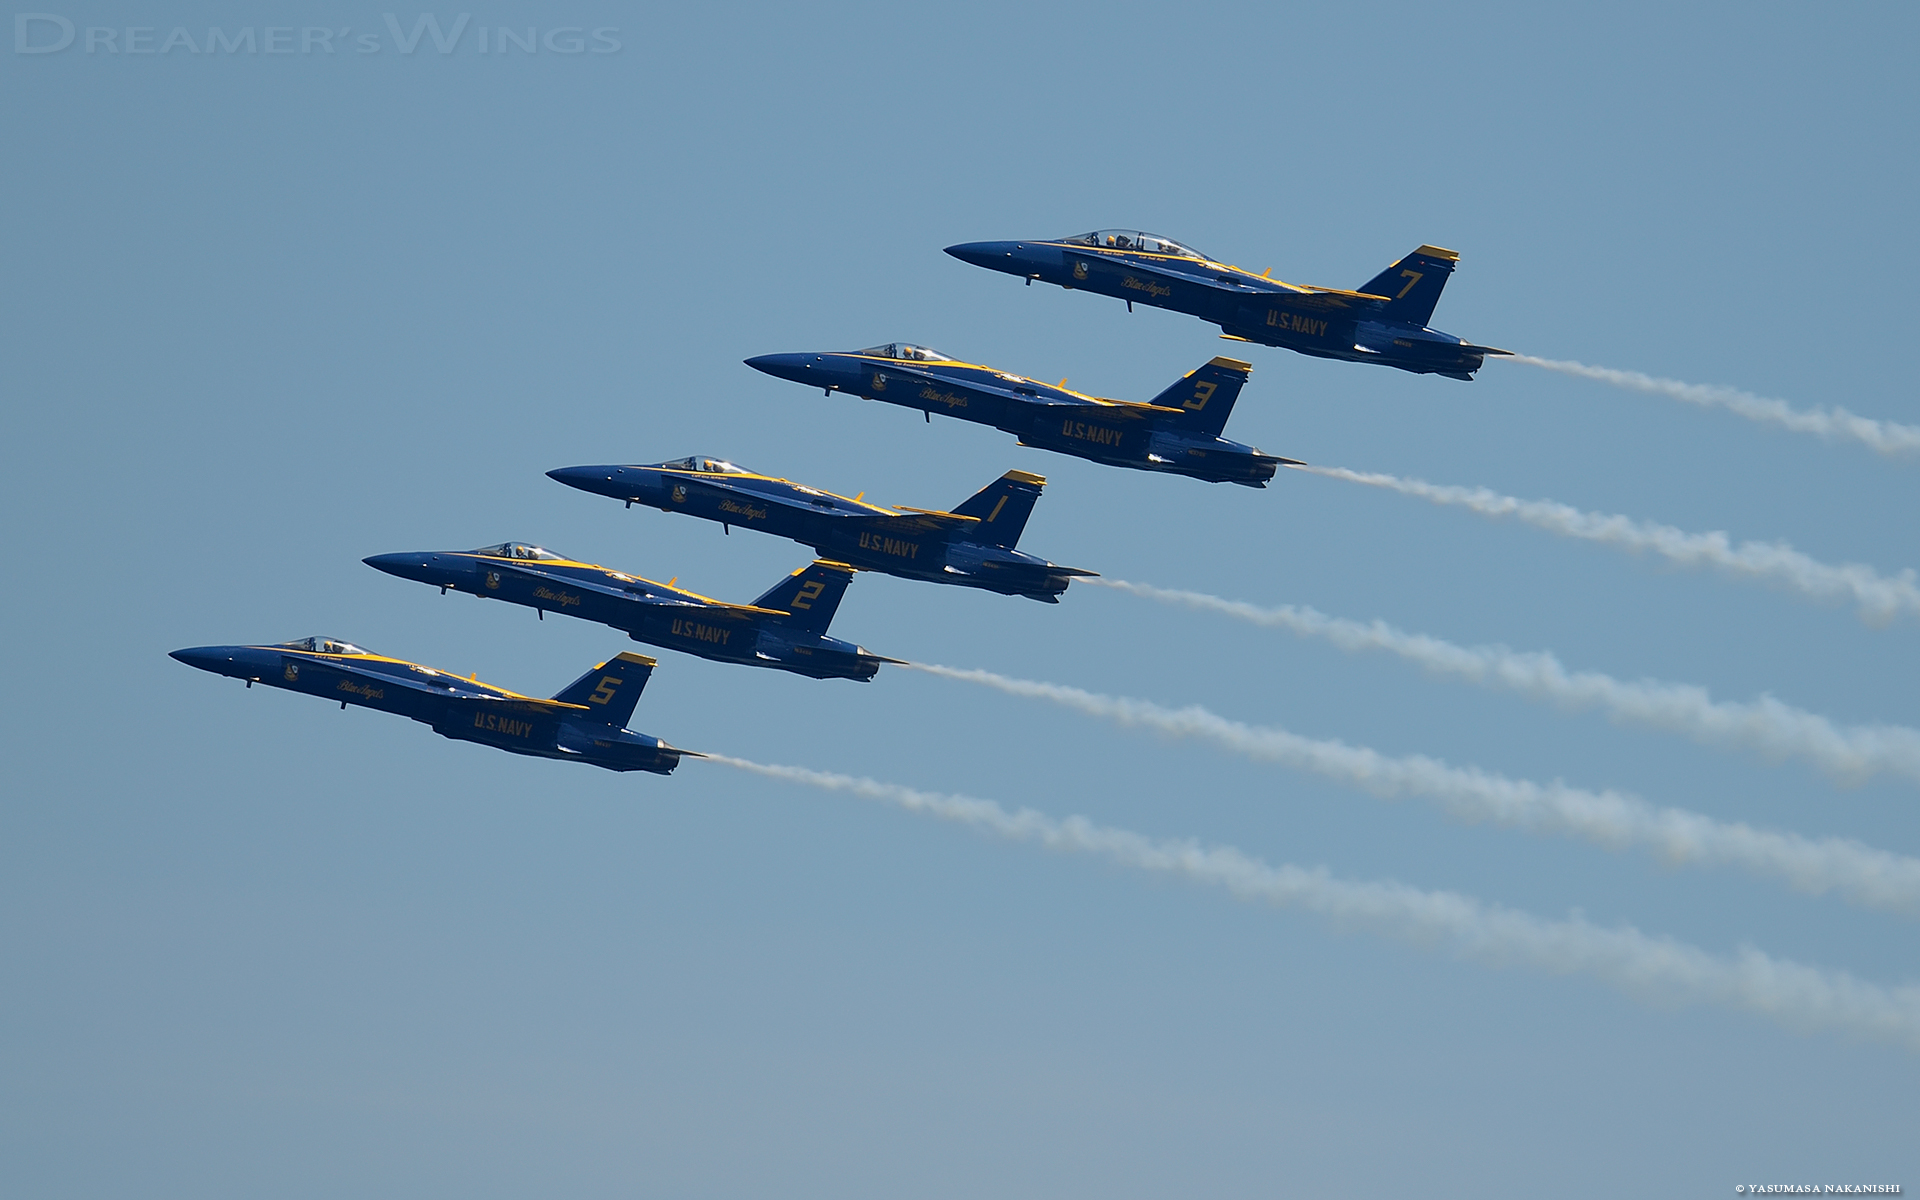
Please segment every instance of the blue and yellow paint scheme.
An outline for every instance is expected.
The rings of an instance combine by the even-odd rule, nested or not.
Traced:
[[[891,343],[851,352],[776,354],[747,359],[745,364],[767,374],[822,389],[824,394],[841,391],[884,402],[991,426],[1017,436],[1021,443],[1110,465],[1189,476],[1203,480],[1265,487],[1280,464],[1298,464],[1298,460],[1279,458],[1220,436],[1240,391],[1250,376],[1251,363],[1220,356],[1182,377],[1148,403],[1094,397],[1050,384],[955,359],[925,346]]]
[[[1219,326],[1229,339],[1281,347],[1317,357],[1381,364],[1412,372],[1469,380],[1488,356],[1511,352],[1466,341],[1428,326],[1442,290],[1460,257],[1451,250],[1424,244],[1355,290],[1291,284],[1227,264],[1166,238],[1134,230],[1107,229],[1056,239],[965,243],[947,247],[945,252],[965,262],[1036,281],[1103,294],[1192,315]]]
[[[310,637],[280,644],[203,646],[173,651],[172,658],[201,670],[292,691],[408,717],[451,739],[473,742],[518,754],[585,763],[611,770],[671,774],[683,755],[701,756],[624,728],[656,664],[653,658],[627,652],[598,665],[550,699],[525,696],[486,683],[374,653],[338,638]]]
[[[1072,577],[1097,573],[1055,564],[1014,548],[1046,481],[1043,476],[1011,470],[950,512],[897,506],[891,509],[846,497],[748,470],[722,459],[694,456],[655,464],[582,466],[549,470],[550,478],[580,490],[671,512],[682,512],[723,524],[761,530],[811,546],[821,557],[857,568],[912,579],[971,587],[1055,604]]]
[[[791,573],[751,604],[733,604],[566,556],[529,543],[507,542],[474,550],[385,554],[365,558],[366,564],[393,575],[452,590],[596,622],[622,630],[634,640],[716,661],[774,668],[816,678],[843,678],[870,682],[882,664],[903,661],[873,654],[859,646],[825,634],[855,572],[850,565],[820,559]]]

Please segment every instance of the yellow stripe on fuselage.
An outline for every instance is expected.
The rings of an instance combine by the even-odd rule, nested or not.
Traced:
[[[526,696],[509,690],[409,661],[381,655],[341,655],[292,649],[285,647],[268,645],[251,647],[255,649],[276,650],[283,654],[293,655],[323,662],[336,661],[343,663],[370,662],[390,663],[411,668],[436,677],[445,676],[468,688],[482,689],[496,693],[504,698],[544,705],[558,705],[562,707],[579,707],[537,697]]]
[[[1047,243],[1080,252],[1091,252],[1118,258],[1122,256],[1181,263],[1196,264],[1208,270],[1233,272],[1267,284],[1275,285],[1296,293],[1309,294],[1317,290],[1339,290],[1335,289],[1320,289],[1294,284],[1264,276],[1233,265],[1181,256],[1106,247],[1094,247],[1073,243]]]
[[[1136,405],[1151,407],[1140,402],[1125,401],[1093,396],[1026,377],[1016,376],[993,367],[954,360],[941,360],[934,362],[923,360],[891,359],[869,355],[847,354],[843,357],[905,366],[909,369],[931,366],[954,367],[985,372],[1004,382],[1016,382],[1030,384],[1053,393],[1065,394],[1097,405],[1123,406]]]
[[[719,481],[753,479],[779,483],[796,488],[808,488],[822,495],[845,502],[881,515],[893,515],[884,508],[806,485],[798,484],[787,479],[748,472],[701,472],[675,468],[651,467],[662,474],[695,479],[703,481]]]

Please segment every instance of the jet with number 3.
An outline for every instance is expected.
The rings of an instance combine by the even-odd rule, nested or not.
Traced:
[[[1110,229],[1047,240],[964,243],[947,247],[945,252],[967,263],[1066,288],[1094,292],[1188,314],[1220,326],[1226,338],[1286,348],[1317,357],[1381,364],[1408,371],[1470,380],[1488,356],[1511,352],[1468,342],[1428,326],[1444,286],[1460,258],[1454,251],[1424,244],[1355,290],[1291,284],[1217,261],[1173,240],[1133,230]]]
[[[549,477],[579,490],[721,523],[727,530],[736,525],[787,537],[813,548],[823,557],[855,567],[905,578],[970,587],[1056,604],[1074,576],[1091,576],[1096,572],[1060,566],[1014,548],[1046,483],[1044,477],[1013,469],[949,512],[897,506],[891,509],[865,502],[860,494],[852,499],[748,470],[722,459],[694,456],[656,464],[580,466],[549,470]]]
[[[385,554],[365,558],[366,564],[396,576],[470,594],[593,621],[627,632],[634,640],[718,661],[780,669],[816,678],[846,678],[870,682],[882,664],[903,661],[875,655],[854,644],[825,635],[855,571],[848,565],[820,559],[790,574],[751,604],[734,604],[574,559],[528,543],[509,542],[474,550]]]
[[[337,701],[409,717],[447,738],[478,743],[518,754],[580,762],[612,770],[671,774],[683,755],[702,756],[624,728],[656,664],[652,658],[627,652],[598,665],[550,699],[525,696],[486,683],[374,653],[337,638],[311,637],[281,644],[201,646],[171,652],[173,658],[200,670]]]
[[[1018,436],[1020,443],[1115,466],[1185,475],[1207,481],[1265,487],[1280,464],[1296,464],[1220,436],[1252,365],[1220,356],[1182,377],[1148,403],[1105,399],[1067,390],[1064,380],[1057,386],[954,359],[928,347],[894,342],[854,352],[768,355],[747,359],[745,364],[770,375],[822,389],[824,394],[841,391],[897,405],[991,426]]]

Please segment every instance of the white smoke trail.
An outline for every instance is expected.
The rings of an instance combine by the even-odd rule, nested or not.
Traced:
[[[1920,583],[1911,567],[1890,578],[1864,564],[1824,564],[1783,543],[1743,542],[1736,547],[1725,532],[1691,533],[1672,527],[1616,515],[1585,512],[1555,501],[1523,500],[1486,489],[1434,484],[1381,473],[1364,473],[1341,468],[1302,465],[1292,469],[1391,490],[1439,504],[1461,506],[1490,517],[1512,516],[1553,533],[1657,553],[1684,566],[1710,565],[1734,574],[1779,582],[1818,598],[1852,597],[1868,620],[1884,621],[1902,613],[1920,613]]]
[[[1664,395],[1704,407],[1721,407],[1754,421],[1773,423],[1794,432],[1815,434],[1830,440],[1848,438],[1856,440],[1886,456],[1920,453],[1920,427],[1860,417],[1843,408],[1798,410],[1784,401],[1763,397],[1727,386],[1696,384],[1566,360],[1553,360],[1518,354],[1509,356],[1512,361],[1647,393]]]
[[[1134,832],[1095,824],[1082,816],[1055,819],[1030,809],[1010,811],[993,801],[922,791],[863,778],[713,755],[704,760],[781,780],[859,796],[1050,849],[1090,854],[1129,868],[1172,874],[1227,889],[1241,898],[1297,908],[1407,942],[1445,946],[1458,955],[1497,965],[1520,964],[1556,974],[1582,974],[1658,1003],[1710,1003],[1755,1012],[1792,1027],[1833,1029],[1890,1040],[1920,1051],[1920,986],[1883,987],[1842,972],[1777,959],[1750,948],[1726,957],[1629,927],[1603,928],[1580,918],[1552,921],[1450,892],[1421,890],[1394,882],[1352,882],[1335,879],[1326,870],[1267,864],[1230,847],[1152,838]]]
[[[1245,756],[1313,772],[1384,798],[1416,796],[1432,799],[1455,818],[1581,838],[1611,848],[1639,847],[1675,864],[1737,866],[1813,895],[1831,891],[1854,904],[1920,917],[1920,859],[1893,854],[1840,838],[1815,839],[1718,820],[1682,809],[1658,808],[1632,795],[1515,779],[1422,756],[1393,757],[1338,741],[1310,739],[1283,729],[1251,726],[1225,718],[1197,705],[1174,709],[1138,699],[1112,696],[1061,685],[928,664],[911,664],[911,669],[990,687],[1015,696],[1043,699],[1128,726],[1150,728],[1172,736],[1201,738]]]
[[[1704,687],[1655,680],[1625,681],[1599,672],[1570,672],[1550,651],[1520,652],[1501,646],[1463,646],[1426,635],[1405,632],[1378,620],[1366,623],[1328,616],[1308,607],[1287,605],[1267,607],[1190,591],[1170,589],[1106,578],[1080,580],[1151,599],[1205,610],[1331,642],[1346,651],[1384,650],[1432,670],[1484,685],[1501,687],[1577,709],[1600,708],[1615,718],[1679,732],[1708,744],[1749,746],[1770,757],[1794,756],[1806,759],[1840,780],[1853,783],[1883,772],[1920,782],[1920,730],[1898,725],[1839,726],[1823,716],[1787,705],[1767,695],[1750,702],[1715,702]]]

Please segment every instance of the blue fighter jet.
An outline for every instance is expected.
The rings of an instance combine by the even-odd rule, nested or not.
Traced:
[[[881,664],[903,661],[872,654],[856,644],[825,636],[855,570],[847,564],[818,560],[790,574],[751,604],[738,605],[577,560],[525,543],[509,542],[473,550],[387,554],[365,558],[366,564],[399,577],[489,598],[594,621],[625,631],[633,640],[682,651],[710,660],[781,669],[816,678],[873,679]]]
[[[1317,357],[1377,363],[1409,371],[1469,380],[1487,356],[1512,353],[1467,342],[1427,326],[1442,291],[1460,256],[1453,251],[1424,244],[1355,291],[1286,283],[1217,261],[1170,239],[1138,231],[1111,229],[1049,240],[964,243],[945,248],[947,253],[968,263],[1066,288],[1089,290],[1125,300],[1183,312],[1220,326],[1225,337],[1290,349]]]
[[[580,490],[714,521],[766,531],[813,547],[822,558],[905,578],[965,586],[1054,603],[1073,577],[1097,573],[1061,566],[1014,549],[1045,483],[1043,476],[1012,470],[950,512],[899,507],[889,509],[747,470],[721,459],[695,456],[656,464],[581,466],[549,470],[549,477]]]
[[[531,697],[401,660],[378,655],[341,639],[312,637],[279,644],[206,646],[173,651],[170,656],[197,669],[325,698],[402,715],[425,724],[444,737],[474,742],[519,754],[581,762],[611,770],[671,774],[683,755],[701,756],[624,728],[654,667],[656,660],[627,652],[596,666],[550,700]]]
[[[1202,480],[1265,487],[1280,464],[1299,461],[1274,457],[1220,435],[1252,365],[1220,356],[1182,377],[1148,403],[1102,399],[1033,380],[960,360],[923,346],[890,343],[853,352],[767,355],[746,360],[746,364],[767,374],[822,389],[825,395],[837,390],[931,413],[935,411],[1016,434],[1021,443],[1110,465],[1191,476]]]

